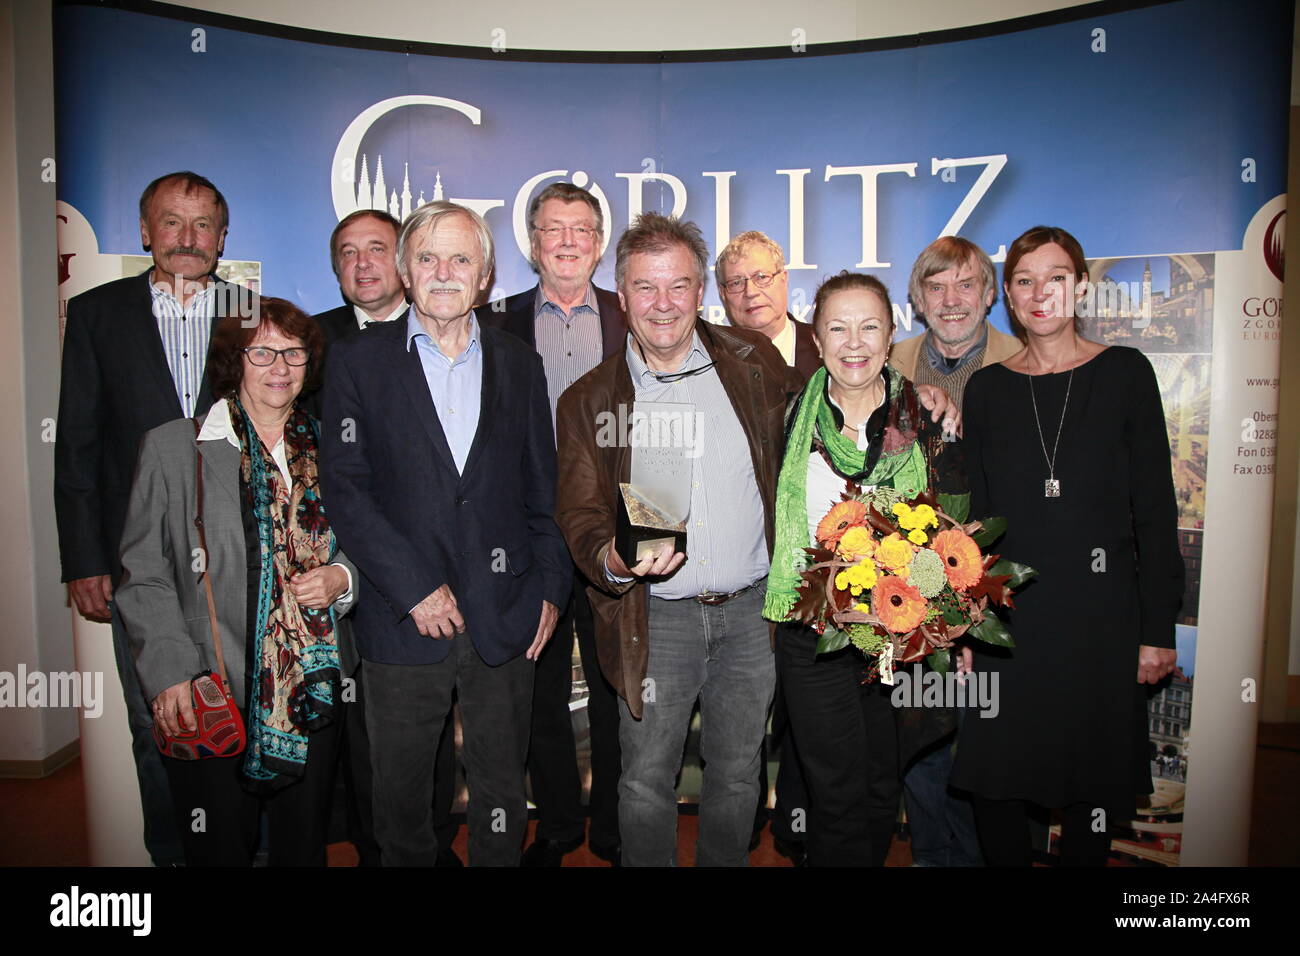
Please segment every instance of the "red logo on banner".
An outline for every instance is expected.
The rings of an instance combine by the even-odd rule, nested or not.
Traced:
[[[1269,224],[1266,230],[1263,242],[1263,252],[1265,261],[1272,274],[1280,281],[1284,281],[1285,209],[1276,215]]]

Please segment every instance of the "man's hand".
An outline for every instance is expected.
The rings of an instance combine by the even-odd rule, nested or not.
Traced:
[[[657,553],[644,558],[632,568],[628,568],[617,551],[614,540],[612,537],[606,556],[606,564],[611,574],[621,578],[671,575],[686,559],[685,553],[673,551],[669,544],[662,545]]]
[[[112,617],[108,605],[113,593],[110,575],[104,575],[75,579],[68,582],[68,590],[73,603],[86,620],[108,623]]]
[[[196,728],[196,722],[192,704],[192,694],[189,681],[183,681],[166,689],[155,698],[152,704],[153,719],[169,737],[192,733]]]
[[[330,565],[319,567],[296,576],[288,582],[289,588],[299,605],[314,609],[324,609],[330,606],[348,590],[348,574],[341,567]]]
[[[559,616],[558,608],[548,601],[543,600],[540,618],[534,641],[524,656],[531,660],[538,660],[540,655],[553,633],[557,624]]]
[[[938,422],[943,419],[943,432],[960,436],[962,428],[962,415],[943,388],[926,384],[915,385],[919,401],[922,406],[931,412],[931,421]]]
[[[421,634],[436,639],[450,639],[459,633],[464,633],[465,625],[456,600],[448,585],[444,584],[421,601],[410,613]]]
[[[1177,652],[1173,649],[1158,648],[1142,644],[1139,649],[1138,668],[1138,674],[1137,679],[1139,683],[1157,684],[1167,676],[1176,668]]]

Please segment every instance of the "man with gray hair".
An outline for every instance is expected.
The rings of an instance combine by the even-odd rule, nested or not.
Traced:
[[[383,866],[434,865],[438,849],[431,813],[435,751],[457,691],[464,730],[463,756],[471,791],[468,809],[470,865],[517,865],[527,820],[524,776],[534,666],[568,597],[571,565],[554,519],[555,455],[542,360],[514,336],[478,325],[472,310],[494,271],[492,236],[479,214],[441,200],[421,207],[405,222],[397,242],[398,269],[412,304],[405,318],[380,324],[336,343],[331,349],[324,396],[321,479],[331,502],[331,525],[362,573],[355,632],[361,656],[374,777],[374,826]]]
[[[536,668],[528,765],[532,796],[538,811],[536,838],[523,855],[524,866],[562,866],[563,856],[582,845],[585,827],[575,735],[569,706],[573,689],[572,659],[575,631],[586,681],[591,770],[589,847],[595,856],[615,864],[619,861],[618,803],[617,790],[620,764],[617,696],[599,671],[591,609],[582,586],[574,586],[570,602]],[[552,419],[559,396],[580,377],[624,347],[627,326],[617,295],[591,283],[604,245],[604,218],[599,202],[589,191],[562,180],[546,186],[533,198],[528,211],[531,263],[540,281],[531,289],[478,308],[477,315],[482,326],[500,328],[519,337],[541,356],[546,374]]]
[[[976,244],[962,237],[946,236],[933,241],[918,257],[910,274],[909,293],[915,312],[925,320],[927,332],[893,345],[889,363],[919,386],[932,385],[943,388],[960,409],[966,384],[978,369],[1007,359],[1023,348],[1019,340],[992,327],[986,316],[996,298],[996,274],[990,257]],[[969,796],[948,789],[955,736],[951,733],[933,745],[904,772],[904,788],[914,863],[924,866],[976,866],[982,863]]]
[[[788,365],[796,366],[806,380],[821,366],[821,358],[814,339],[811,325],[797,320],[788,310],[789,280],[782,249],[775,241],[760,231],[752,230],[738,234],[720,252],[715,263],[720,296],[729,321],[734,326],[760,331],[772,341]]]
[[[986,318],[997,294],[996,274],[990,257],[972,241],[956,236],[943,236],[931,243],[918,257],[910,275],[909,294],[914,311],[925,321],[928,331],[893,345],[889,363],[917,385],[932,385],[944,389],[955,405],[960,407],[966,383],[977,369],[1006,360],[1024,347],[1019,340],[992,327]]]
[[[762,333],[698,322],[709,257],[697,225],[646,212],[624,233],[617,246],[616,281],[631,333],[623,349],[588,373],[560,397],[557,412],[561,472],[556,516],[576,563],[589,582],[602,669],[619,694],[623,771],[619,787],[623,865],[667,865],[676,863],[677,777],[694,705],[701,705],[703,774],[696,864],[744,866],[758,797],[758,767],[775,677],[769,626],[761,619],[763,588],[769,565],[776,479],[781,454],[783,411],[802,382]],[[685,460],[690,464],[689,558],[667,546],[628,565],[615,547],[619,485],[630,480],[633,432],[610,439],[598,422],[629,421],[636,402],[668,402],[689,405],[700,430]]]

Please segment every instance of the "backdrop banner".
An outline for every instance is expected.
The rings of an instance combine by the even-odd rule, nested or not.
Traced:
[[[1285,1],[1180,0],[1166,3],[1102,4],[954,33],[834,46],[653,56],[533,54],[505,49],[432,47],[310,33],[153,4],[59,4],[55,13],[61,308],[73,292],[144,268],[136,202],[146,183],[163,172],[192,168],[222,188],[232,212],[222,274],[318,313],[342,303],[327,250],[337,220],[360,207],[386,209],[400,218],[428,200],[447,198],[483,213],[498,243],[492,298],[530,288],[526,206],[546,183],[565,179],[590,190],[604,209],[609,243],[644,209],[697,221],[714,252],[741,230],[763,229],[787,251],[792,313],[806,322],[818,283],[840,269],[869,271],[890,286],[901,339],[925,331],[907,299],[907,278],[917,253],[938,235],[961,233],[1002,262],[1011,239],[1036,223],[1059,225],[1075,233],[1092,259],[1088,336],[1145,351],[1156,371],[1165,403],[1188,584],[1178,630],[1180,672],[1150,703],[1151,757],[1157,792],[1113,847],[1124,863],[1177,864],[1184,844],[1203,862],[1245,862],[1256,713],[1252,681],[1260,674],[1275,431],[1293,5]],[[709,282],[704,315],[723,321],[715,283]],[[595,274],[597,285],[613,287],[612,249]],[[1198,662],[1200,682],[1218,689],[1190,708]],[[1010,330],[1001,302],[991,319]],[[584,721],[580,681],[574,719]],[[684,800],[699,778],[686,774]]]

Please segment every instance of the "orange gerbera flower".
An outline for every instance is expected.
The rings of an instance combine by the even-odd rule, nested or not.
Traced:
[[[818,525],[816,532],[817,541],[833,549],[838,545],[840,539],[847,530],[856,525],[862,525],[866,519],[866,508],[860,501],[850,500],[836,504]]]
[[[877,582],[872,592],[872,606],[876,615],[887,629],[895,633],[905,633],[919,626],[927,615],[927,603],[918,590],[896,575],[884,575]]]
[[[979,582],[983,576],[983,562],[978,545],[971,538],[956,528],[941,532],[933,538],[932,547],[942,560],[945,572],[952,587],[956,590],[965,591]]]

